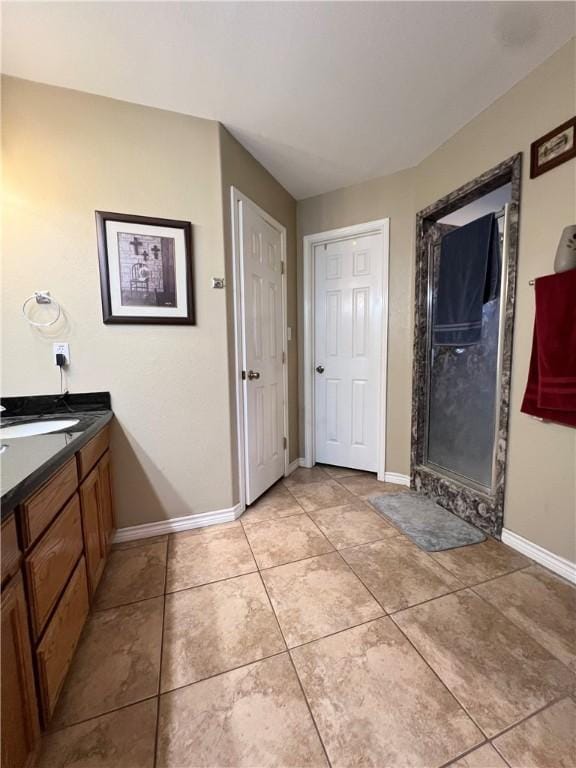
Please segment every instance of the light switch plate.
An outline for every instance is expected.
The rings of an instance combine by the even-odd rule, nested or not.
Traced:
[[[291,327],[287,327],[287,340],[290,341],[292,340],[292,329]]]
[[[56,355],[60,354],[64,355],[65,359],[65,364],[68,365],[70,364],[70,357],[69,344],[64,342],[57,342],[53,344],[53,354],[55,365],[56,363]]]

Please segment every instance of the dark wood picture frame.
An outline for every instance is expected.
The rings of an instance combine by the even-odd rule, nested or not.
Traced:
[[[190,222],[177,220],[102,211],[96,211],[97,234],[103,319],[104,324],[134,324],[195,325],[193,265],[192,234],[192,226]],[[110,287],[110,275],[107,230],[107,223],[111,221],[122,223],[163,227],[182,231],[184,236],[186,280],[186,289],[185,294],[187,311],[185,316],[171,317],[162,316],[118,315],[113,312]]]
[[[530,155],[530,178],[534,178],[560,165],[576,156],[576,117],[573,117],[541,137],[531,144]],[[561,153],[547,162],[543,162],[539,163],[538,156],[539,150],[542,145],[557,136],[568,130],[572,130],[573,134],[573,143],[571,148]]]

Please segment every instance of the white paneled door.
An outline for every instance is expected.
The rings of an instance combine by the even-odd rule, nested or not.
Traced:
[[[317,462],[375,472],[378,468],[378,439],[380,390],[380,369],[382,353],[383,260],[382,233],[377,233],[314,245],[315,327],[314,331],[315,457]]]
[[[258,208],[246,201],[240,203],[241,275],[243,358],[244,432],[246,471],[246,503],[250,504],[282,476],[285,470],[284,445],[284,366],[282,233],[261,215]]]

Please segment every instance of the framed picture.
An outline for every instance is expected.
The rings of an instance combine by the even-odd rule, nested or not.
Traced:
[[[101,290],[104,323],[155,324],[194,324],[191,222],[96,211]]]
[[[576,116],[543,136],[531,144],[531,156],[530,177],[533,178],[542,174],[576,156]]]

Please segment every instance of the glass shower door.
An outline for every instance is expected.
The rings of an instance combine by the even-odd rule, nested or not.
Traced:
[[[477,344],[460,348],[429,345],[427,450],[425,463],[437,472],[451,476],[483,491],[490,492],[493,487],[499,389],[499,363],[502,286],[506,285],[505,265],[503,261],[502,234],[505,225],[504,214],[499,219],[502,272],[499,297],[484,305],[483,310],[481,341]],[[440,237],[430,248],[429,310],[431,314],[429,327],[433,325],[436,303],[440,250]]]

